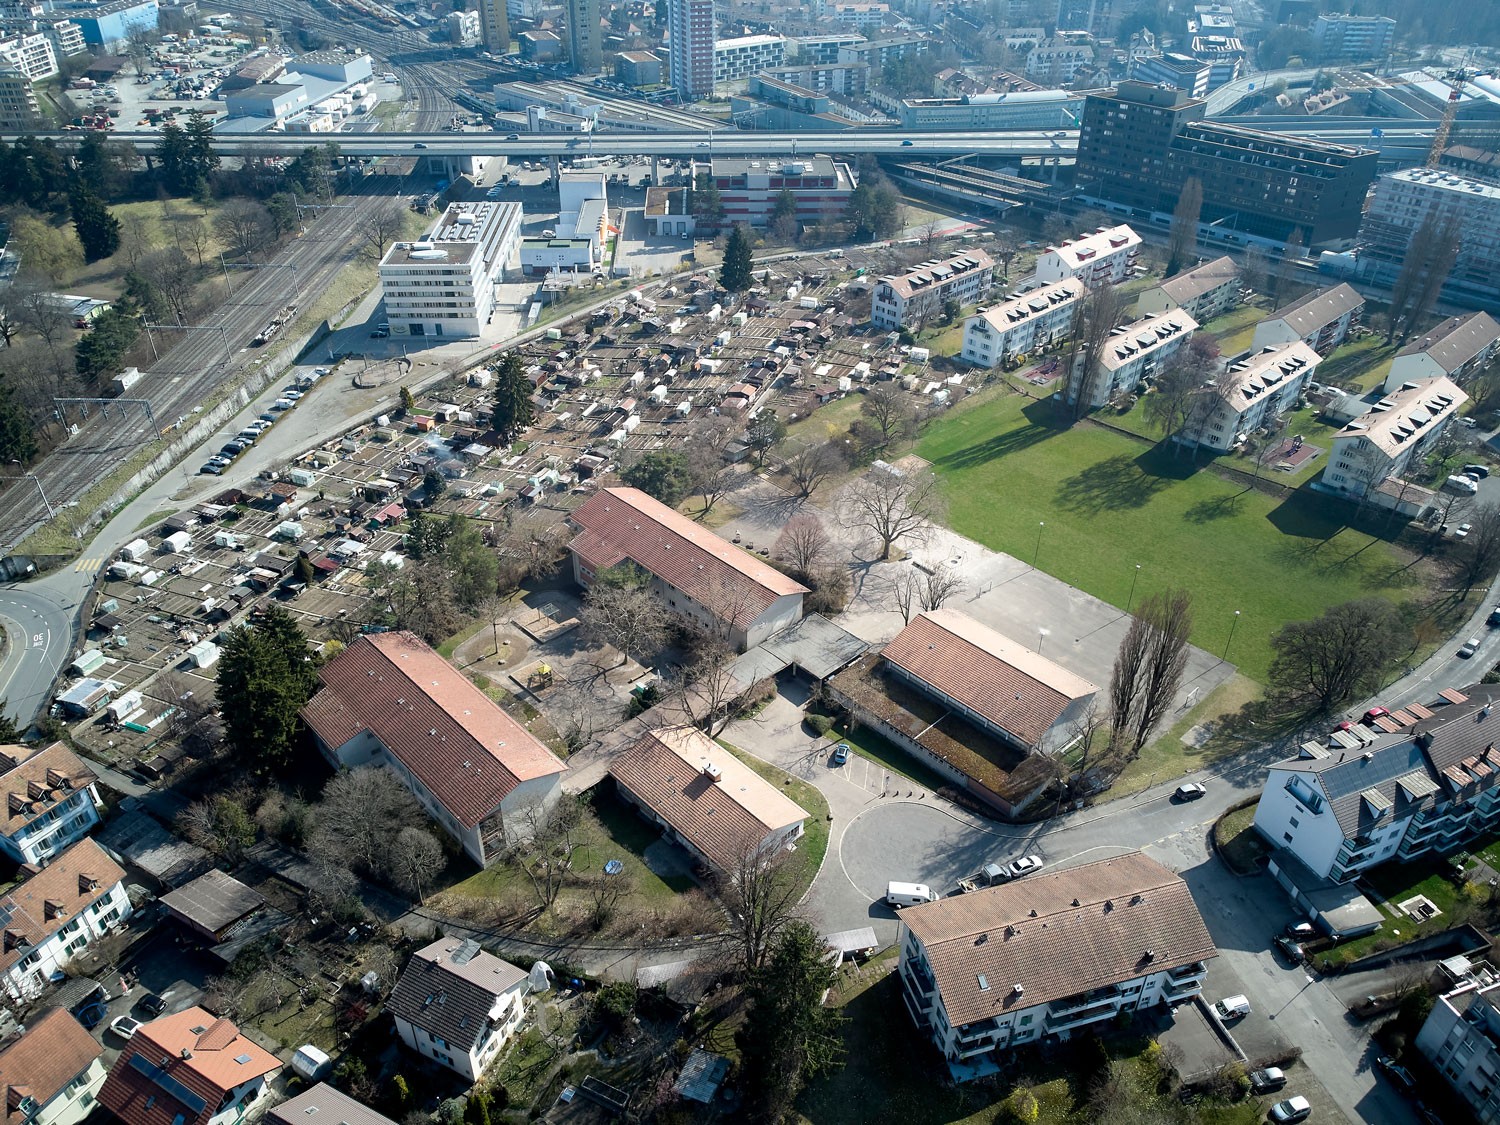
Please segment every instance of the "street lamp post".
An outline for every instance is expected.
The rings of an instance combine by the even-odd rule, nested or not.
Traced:
[[[1127,615],[1133,603],[1133,594],[1142,568],[1141,564],[1135,564],[1135,570],[1132,578],[1132,582],[1129,595],[1127,601]]]
[[[1227,661],[1227,655],[1233,640],[1238,621],[1241,615],[1241,611],[1235,609],[1231,624],[1231,628],[1228,640],[1227,640],[1222,659]]]
[[[1043,643],[1050,630],[1043,628],[1038,629],[1039,637],[1037,653],[1041,654]]]
[[[1042,531],[1045,525],[1044,521],[1039,521],[1037,540],[1033,559],[1032,568],[1036,570],[1037,561],[1039,557],[1039,553],[1042,534]]]

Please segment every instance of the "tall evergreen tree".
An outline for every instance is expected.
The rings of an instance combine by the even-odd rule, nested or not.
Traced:
[[[747,228],[742,225],[736,225],[731,232],[727,243],[720,275],[720,283],[723,288],[731,292],[742,292],[750,288],[752,283],[752,268],[751,247]]]
[[[13,388],[0,375],[0,460],[7,462],[15,460],[27,465],[36,457],[38,450],[35,427],[22,406],[16,399]]]
[[[77,183],[70,195],[70,209],[73,222],[86,262],[94,262],[112,256],[120,245],[120,224],[97,194],[85,184]]]
[[[193,191],[196,175],[192,145],[186,131],[175,122],[170,121],[161,126],[156,153],[162,182],[168,191],[177,195],[188,195]]]
[[[290,763],[299,712],[316,687],[318,662],[308,646],[306,635],[286,611],[273,606],[257,625],[232,629],[224,645],[217,676],[217,696],[225,715],[234,717],[226,726],[228,742],[244,762],[262,770],[280,770]]]
[[[518,354],[511,352],[505,356],[499,367],[492,418],[492,427],[499,435],[502,443],[508,445],[516,440],[520,433],[534,422],[535,409],[532,399],[532,386],[525,373],[522,361]]]

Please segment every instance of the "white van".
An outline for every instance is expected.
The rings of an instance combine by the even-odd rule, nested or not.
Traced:
[[[927,885],[902,882],[889,882],[885,898],[886,903],[895,908],[937,901],[938,897]]]
[[[1242,1018],[1249,1015],[1251,1011],[1251,1006],[1247,997],[1242,994],[1228,997],[1220,1001],[1215,1005],[1215,1009],[1221,1020],[1232,1020]]]

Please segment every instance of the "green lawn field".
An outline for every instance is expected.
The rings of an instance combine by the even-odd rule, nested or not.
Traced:
[[[1315,617],[1331,604],[1374,593],[1402,601],[1421,594],[1422,570],[1386,542],[1343,525],[1344,506],[1304,490],[1283,501],[1232,484],[1192,460],[1085,423],[1073,424],[1049,402],[1001,392],[954,412],[930,426],[916,448],[943,479],[954,530],[1030,563],[1036,552],[1039,568],[1115,605],[1125,605],[1137,563],[1143,567],[1135,598],[1173,585],[1194,593],[1194,643],[1215,655],[1225,653],[1249,677],[1263,682],[1271,656],[1269,637],[1286,622]],[[1241,613],[1229,645],[1236,609]]]

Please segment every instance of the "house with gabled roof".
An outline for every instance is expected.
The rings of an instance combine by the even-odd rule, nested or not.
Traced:
[[[1060,1039],[1123,1014],[1179,1004],[1199,994],[1216,947],[1182,877],[1138,851],[903,909],[901,913],[899,981],[907,1014],[941,1052],[955,1081],[965,1081],[997,1071],[997,1057],[1017,1046],[1055,1037]]]
[[[395,1021],[398,1034],[408,1048],[471,1081],[476,1081],[517,1031],[524,1019],[529,980],[527,972],[483,950],[474,940],[444,936],[413,954],[386,1004]]]
[[[1397,353],[1382,388],[1388,393],[1408,382],[1444,376],[1459,384],[1464,384],[1492,361],[1500,342],[1500,324],[1486,312],[1480,311],[1448,318],[1428,331],[1416,336]]]
[[[1136,315],[1148,315],[1181,309],[1201,323],[1230,311],[1238,302],[1240,272],[1233,259],[1225,255],[1179,273],[1142,292],[1136,304]]]
[[[94,1109],[94,1100],[107,1074],[101,1060],[103,1046],[64,1008],[53,1008],[29,1024],[22,1036],[0,1049],[0,1125],[75,1125],[85,1119]]]
[[[99,1093],[99,1103],[124,1125],[235,1125],[270,1092],[269,1078],[283,1066],[278,1058],[242,1033],[234,1022],[195,1006],[142,1025],[127,1042]]]
[[[677,727],[649,731],[610,763],[609,771],[623,797],[701,863],[719,873],[732,875],[745,856],[771,857],[800,839],[808,812],[695,727]]]
[[[1321,479],[1321,487],[1359,499],[1386,481],[1403,475],[1409,465],[1419,464],[1470,397],[1444,375],[1415,383],[1407,383],[1381,398],[1370,410],[1350,421],[1334,435],[1328,466]]]
[[[414,633],[388,632],[359,637],[318,670],[322,687],[300,712],[320,750],[335,769],[377,764],[392,769],[425,808],[480,866],[492,862],[507,845],[534,830],[536,817],[557,802],[566,765],[552,751]]]
[[[19,745],[0,747],[0,834],[0,852],[18,864],[39,864],[62,851],[98,825],[100,800],[95,789],[96,775],[65,743],[57,742],[40,749]]]
[[[801,619],[806,587],[638,489],[619,487],[602,489],[569,515],[569,523],[579,531],[570,546],[575,580],[587,589],[601,572],[629,561],[651,575],[650,589],[672,613],[696,626],[721,635],[742,652]]]
[[[1252,337],[1252,348],[1259,349],[1268,345],[1287,343],[1300,339],[1324,357],[1347,340],[1351,328],[1357,323],[1366,303],[1364,297],[1346,282],[1311,292],[1290,302],[1257,324]]]
[[[0,987],[13,1002],[24,1002],[41,994],[52,974],[63,968],[95,941],[113,931],[132,911],[123,883],[124,872],[93,839],[84,838],[53,859],[48,866],[26,877],[18,886],[0,896]]]

